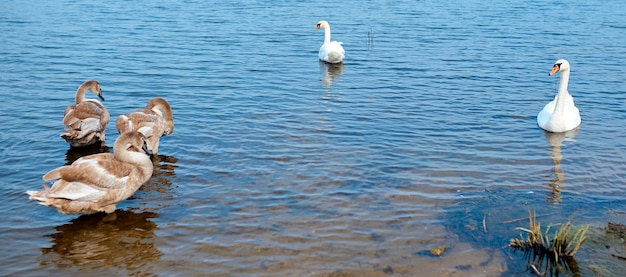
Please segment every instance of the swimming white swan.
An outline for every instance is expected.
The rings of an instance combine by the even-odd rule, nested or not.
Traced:
[[[565,132],[574,129],[580,125],[581,120],[578,108],[575,106],[573,98],[567,91],[570,71],[570,66],[568,60],[561,59],[556,61],[552,70],[549,74],[550,76],[558,72],[562,73],[558,92],[553,101],[549,102],[537,116],[537,124],[543,129],[550,132]]]
[[[88,99],[84,96],[88,90],[97,95],[103,101],[100,84],[94,80],[90,80],[83,83],[78,89],[75,95],[75,104],[67,107],[64,113],[63,123],[65,126],[65,132],[60,135],[73,147],[84,147],[95,143],[99,141],[104,145],[106,126],[110,119],[109,111],[98,101],[94,99]]]
[[[345,52],[342,46],[342,42],[331,41],[331,32],[329,24],[327,21],[321,20],[317,24],[314,30],[317,30],[321,28],[325,30],[324,42],[319,51],[319,59],[326,62],[331,63],[342,63],[345,56]]]
[[[86,156],[77,160],[70,165],[57,168],[46,173],[43,177],[44,181],[56,180],[50,188],[44,184],[42,191],[26,191],[30,195],[29,199],[38,201],[42,205],[49,206],[64,214],[91,214],[99,212],[111,213],[115,211],[116,204],[130,197],[153,175],[153,165],[148,155],[146,140],[139,132],[128,132],[119,136],[114,145],[114,154],[103,153]]]
[[[116,125],[117,129],[120,134],[131,131],[140,132],[147,138],[148,148],[155,155],[158,153],[159,143],[161,136],[166,136],[172,133],[174,128],[173,118],[171,106],[169,104],[165,99],[157,97],[150,100],[144,109],[138,110],[128,114],[119,115],[116,121]]]

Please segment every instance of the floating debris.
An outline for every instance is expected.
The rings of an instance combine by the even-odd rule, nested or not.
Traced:
[[[626,225],[621,224],[612,222],[608,222],[608,228],[607,232],[612,233],[617,235],[622,243],[614,245],[606,245],[610,252],[612,256],[626,261],[626,245],[624,245],[624,237],[626,234]]]
[[[626,225],[621,224],[612,222],[608,222],[608,228],[610,232],[620,234],[618,235],[622,235],[622,236],[626,234]]]
[[[430,253],[435,256],[440,256],[445,252],[446,248],[445,246],[441,246],[439,247],[431,248]]]

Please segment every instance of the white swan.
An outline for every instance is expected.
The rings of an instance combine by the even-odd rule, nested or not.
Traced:
[[[342,63],[345,56],[345,52],[342,46],[342,42],[331,41],[331,32],[329,24],[327,21],[321,20],[317,24],[314,30],[317,30],[321,28],[325,30],[324,42],[319,50],[319,59],[326,62],[331,63]]]
[[[75,104],[67,107],[64,113],[63,123],[65,126],[65,132],[60,135],[73,147],[84,147],[95,143],[99,141],[104,145],[106,126],[110,119],[109,111],[98,101],[94,99],[88,99],[84,96],[88,90],[97,95],[104,102],[100,85],[96,80],[90,80],[83,83],[78,89],[75,95]]]
[[[172,110],[170,104],[163,98],[157,97],[150,100],[144,109],[138,110],[131,113],[118,116],[116,123],[117,130],[121,134],[131,131],[140,132],[147,138],[148,148],[154,155],[158,154],[159,143],[161,136],[166,136],[172,133],[174,129]]]
[[[558,92],[553,101],[549,102],[537,116],[537,124],[543,129],[550,132],[565,132],[574,129],[580,125],[581,120],[578,108],[575,106],[573,98],[569,93],[567,89],[568,85],[570,70],[570,66],[568,60],[561,59],[556,61],[552,70],[549,74],[551,76],[557,72],[561,72],[561,78]]]
[[[103,153],[86,156],[77,160],[70,165],[57,168],[46,173],[43,177],[44,181],[56,180],[50,188],[44,184],[42,191],[27,191],[30,200],[36,200],[40,204],[51,207],[64,214],[91,214],[99,212],[111,213],[115,211],[116,204],[130,197],[153,175],[153,164],[149,157],[145,137],[139,132],[129,132],[119,136],[114,145],[114,154]]]

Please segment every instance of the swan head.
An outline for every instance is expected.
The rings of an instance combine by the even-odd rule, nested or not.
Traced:
[[[551,76],[558,72],[567,71],[571,70],[570,69],[570,65],[568,61],[564,59],[558,59],[554,64],[553,68],[549,74],[549,76]]]
[[[94,80],[90,80],[85,82],[80,86],[90,91],[95,94],[103,101],[105,101],[102,95],[102,92],[101,87],[98,81]]]
[[[328,28],[329,27],[329,23],[327,21],[323,20],[322,20],[320,21],[319,21],[314,29],[315,30]]]
[[[148,147],[147,143],[147,139],[142,133],[138,132],[128,132],[119,136],[115,142],[114,147],[114,154],[122,152],[134,152],[143,153],[147,155],[152,155],[152,151]]]

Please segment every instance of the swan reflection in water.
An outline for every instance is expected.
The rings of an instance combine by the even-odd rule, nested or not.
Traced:
[[[564,185],[566,180],[564,171],[561,163],[562,157],[561,147],[564,141],[575,141],[574,138],[577,134],[580,128],[576,128],[567,132],[555,133],[544,131],[548,144],[551,148],[551,156],[554,163],[554,175],[552,179],[549,184],[552,190],[550,194],[547,198],[548,203],[557,204],[562,201],[561,193],[561,189]]]
[[[160,154],[158,155],[153,155],[151,158],[154,167],[153,174],[149,181],[141,187],[143,188],[154,187],[161,193],[169,192],[171,188],[172,183],[170,179],[176,176],[175,169],[179,167],[175,164],[178,162],[178,158],[172,156],[168,156]]]
[[[344,64],[342,63],[335,64],[331,64],[321,61],[319,61],[321,73],[322,73],[323,79],[321,80],[325,85],[326,87],[330,87],[337,78],[337,81],[342,73],[343,75],[344,68]]]
[[[39,259],[40,265],[53,265],[60,268],[78,267],[77,269],[114,268],[125,270],[132,275],[145,271],[145,266],[151,262],[159,259],[163,254],[154,246],[156,224],[149,219],[158,217],[157,213],[147,212],[133,212],[119,209],[109,215],[102,213],[81,216],[66,224],[56,227],[56,232],[47,236],[51,238],[52,247],[41,249],[42,255]]]
[[[66,166],[71,164],[78,159],[82,157],[94,154],[103,153],[110,153],[110,149],[107,145],[97,143],[89,146],[77,148],[71,147],[67,150],[66,155]]]
[[[145,183],[140,188],[130,199],[140,201],[135,205],[147,211],[156,211],[168,207],[169,200],[174,198],[172,191],[172,180],[176,175],[175,170],[177,167],[178,158],[177,158],[160,154],[158,155],[153,155],[151,158],[154,168],[152,177]]]

